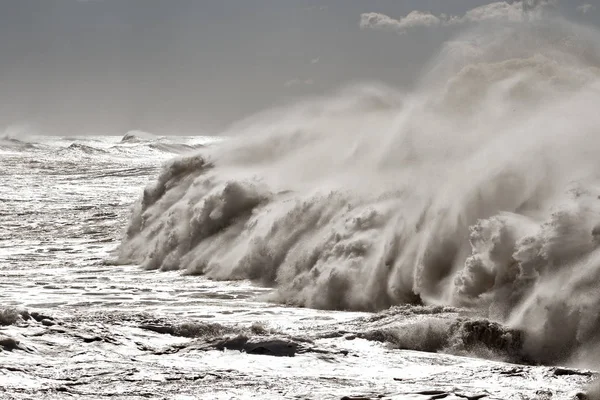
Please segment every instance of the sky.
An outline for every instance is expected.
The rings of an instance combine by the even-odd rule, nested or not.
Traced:
[[[380,82],[400,88],[410,88],[429,59],[433,57],[445,41],[467,26],[491,18],[518,19],[524,5],[520,1],[505,3],[486,0],[102,0],[7,0],[0,3],[0,129],[24,124],[39,133],[66,135],[97,134],[122,134],[130,130],[142,130],[160,134],[215,134],[237,120],[267,108],[308,96],[327,93],[346,85],[364,82]],[[523,0],[527,2],[552,3],[552,9],[569,19],[600,27],[600,0]]]

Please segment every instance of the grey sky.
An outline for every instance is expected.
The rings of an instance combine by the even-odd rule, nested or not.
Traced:
[[[464,15],[469,9],[492,2],[488,0],[211,0],[4,0],[0,5],[0,128],[15,124],[27,123],[45,133],[64,134],[109,133],[119,134],[131,129],[141,129],[161,134],[178,133],[190,134],[214,131],[237,119],[270,106],[302,96],[321,93],[349,83],[364,81],[380,81],[397,86],[410,86],[424,64],[447,38],[462,27],[446,24],[424,27],[415,26],[403,33],[360,28],[361,13],[378,13],[399,20],[415,9],[438,15]],[[563,1],[558,4],[558,11],[568,18],[600,26],[600,0]]]

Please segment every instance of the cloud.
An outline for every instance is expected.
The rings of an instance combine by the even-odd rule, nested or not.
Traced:
[[[361,14],[360,25],[361,29],[369,29],[395,31],[403,34],[408,29],[417,27],[448,26],[470,23],[480,23],[488,21],[506,21],[517,22],[536,17],[543,8],[556,2],[556,0],[523,0],[510,3],[505,1],[499,1],[476,7],[468,11],[462,16],[451,16],[444,14],[437,16],[430,13],[416,10],[399,19],[395,19],[387,15],[373,12]]]
[[[313,58],[311,61],[311,64],[315,64],[319,63],[320,59],[320,57],[315,57],[317,58]]]
[[[524,2],[519,2],[509,3],[502,1],[504,2],[497,2],[477,7],[466,12],[464,16],[461,18],[462,22],[480,22],[496,20],[521,21],[525,16]]]
[[[314,81],[311,79],[304,79],[294,78],[284,83],[285,88],[290,88],[296,86],[304,86],[313,85]]]
[[[591,4],[586,4],[583,4],[577,7],[577,11],[578,11],[584,14],[588,13],[588,12],[593,10],[595,7]]]
[[[439,18],[429,13],[418,11],[412,11],[412,12],[398,20],[395,19],[383,14],[371,12],[361,14],[360,28],[365,29],[388,30],[401,32],[407,29],[422,26],[427,27],[437,25],[441,22]]]

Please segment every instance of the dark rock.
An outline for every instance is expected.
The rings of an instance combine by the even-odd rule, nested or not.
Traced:
[[[31,319],[30,313],[26,310],[22,310],[20,313],[21,317],[24,321],[27,321]]]
[[[38,322],[42,322],[44,320],[50,320],[50,321],[54,320],[54,318],[46,315],[41,314],[37,312],[31,312],[30,314],[31,318],[32,318]]]
[[[17,340],[13,338],[6,336],[0,336],[0,346],[3,350],[10,351],[21,348],[20,346],[20,342]]]
[[[466,395],[458,393],[454,393],[457,397],[466,398],[464,399],[471,400],[479,400],[485,397],[488,397],[488,394],[469,395]]]
[[[555,376],[565,376],[574,375],[585,376],[587,377],[592,376],[592,373],[588,371],[579,371],[574,369],[570,369],[561,367],[558,367],[554,369],[553,374]]]
[[[415,393],[415,394],[424,395],[437,395],[448,394],[448,392],[441,390],[423,390],[425,391],[420,391]]]
[[[236,350],[245,352],[249,354],[254,354],[274,356],[281,356],[294,357],[298,349],[298,344],[289,340],[273,338],[274,339],[264,338],[249,338],[243,335],[240,335],[232,338],[221,339],[211,342],[215,349],[222,350]]]
[[[114,344],[118,344],[119,342],[115,339],[108,336],[98,336],[100,335],[92,336],[87,336],[76,334],[73,336],[80,339],[85,343],[104,342]]]
[[[499,372],[501,375],[510,376],[524,376],[525,374],[524,369],[519,367],[515,367],[507,370],[503,370]]]
[[[90,337],[79,336],[84,342],[85,343],[92,343],[97,341],[101,341],[103,340],[102,338],[98,336]]]

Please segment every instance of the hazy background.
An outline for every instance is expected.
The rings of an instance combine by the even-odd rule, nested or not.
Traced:
[[[458,26],[417,27],[402,33],[375,29],[360,29],[361,13],[375,12],[399,19],[416,9],[437,14],[460,15],[491,0],[270,0],[11,0],[0,3],[0,130],[15,124],[27,124],[40,133],[59,134],[121,134],[134,128],[161,134],[213,133],[235,120],[272,105],[310,94],[321,93],[351,82],[378,81],[407,88],[419,76],[419,71],[449,35],[462,27]],[[563,1],[556,10],[568,18],[600,26],[600,0]]]

